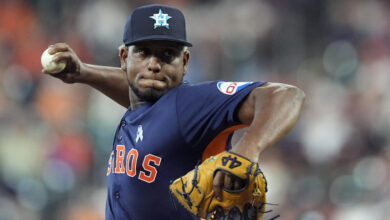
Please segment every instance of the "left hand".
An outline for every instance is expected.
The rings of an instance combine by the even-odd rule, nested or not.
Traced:
[[[266,208],[266,199],[267,183],[258,163],[249,160],[235,153],[225,151],[209,158],[183,176],[178,178],[171,183],[170,188],[171,193],[175,196],[183,207],[193,214],[199,217],[209,219],[209,218],[216,219],[241,219],[242,215],[246,219],[251,219],[256,220],[261,218]]]
[[[240,189],[244,187],[244,184],[242,180],[230,174],[221,171],[217,171],[214,177],[213,182],[213,189],[217,200],[222,201],[222,191],[223,189],[232,190],[236,190]]]

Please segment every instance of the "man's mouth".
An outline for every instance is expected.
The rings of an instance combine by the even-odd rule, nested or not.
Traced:
[[[163,80],[149,79],[145,78],[141,78],[138,82],[139,86],[145,88],[151,88],[161,90],[165,88],[166,88],[167,85],[165,81]]]

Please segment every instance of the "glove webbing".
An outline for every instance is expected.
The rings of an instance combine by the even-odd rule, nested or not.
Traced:
[[[190,198],[190,195],[193,191],[195,187],[197,189],[200,194],[201,192],[198,186],[197,187],[198,181],[197,182],[198,170],[198,166],[199,165],[195,166],[194,177],[192,181],[192,185],[193,185],[192,189],[188,192],[185,191],[186,184],[184,183],[182,178],[180,178],[180,179],[182,183],[182,189],[183,193],[182,193],[176,189],[176,192],[181,195],[187,200],[187,203],[191,209],[192,205],[192,202]]]
[[[248,175],[246,176],[250,176],[250,173],[251,175],[253,168],[254,170],[254,166],[256,166],[255,171],[253,176],[253,180],[261,173],[263,178],[265,182],[265,192],[268,192],[267,184],[267,180],[266,180],[265,176],[262,171],[259,167],[258,163],[252,163],[248,168],[248,170],[246,174]]]

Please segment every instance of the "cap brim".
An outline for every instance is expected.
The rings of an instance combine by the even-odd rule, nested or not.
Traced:
[[[177,38],[172,38],[168,36],[155,36],[151,35],[153,36],[142,37],[144,38],[139,38],[136,40],[126,43],[125,44],[126,46],[133,45],[140,42],[151,41],[165,41],[176,42],[182,44],[186,46],[192,47],[192,44],[184,40],[176,39]]]

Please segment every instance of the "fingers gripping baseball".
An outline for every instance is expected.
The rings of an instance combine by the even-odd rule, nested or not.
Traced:
[[[49,46],[49,54],[53,55],[53,61],[56,62],[60,62],[65,61],[66,65],[65,69],[60,72],[56,74],[52,74],[52,77],[53,76],[60,79],[66,83],[71,83],[78,82],[82,76],[81,75],[81,70],[83,66],[84,65],[70,46],[65,43],[56,43],[56,44]],[[43,69],[42,72],[46,73],[50,73],[46,71],[48,70]]]

